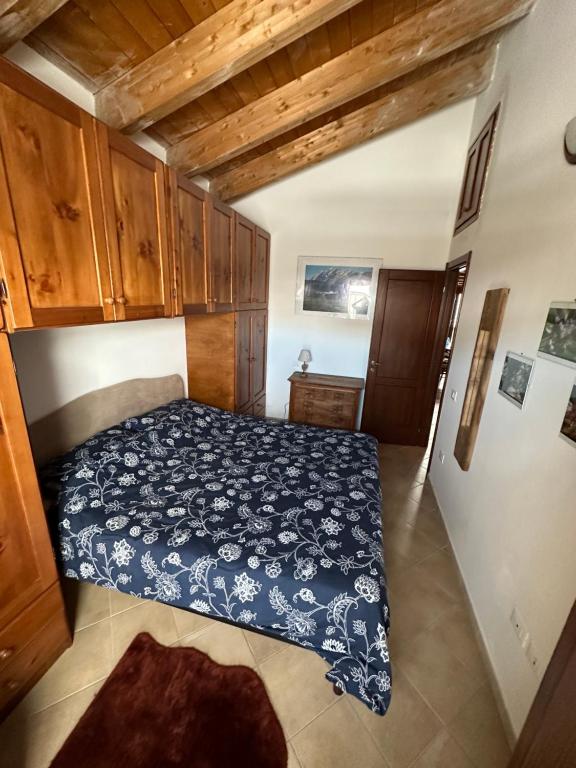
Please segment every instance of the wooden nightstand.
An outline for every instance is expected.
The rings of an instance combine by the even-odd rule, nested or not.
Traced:
[[[355,430],[360,396],[361,391],[364,387],[364,380],[360,378],[294,372],[288,379],[291,384],[289,414],[289,421],[333,428]]]

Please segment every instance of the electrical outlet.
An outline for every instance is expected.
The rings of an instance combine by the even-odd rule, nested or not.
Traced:
[[[458,392],[452,388],[450,396],[452,400],[452,401],[457,402],[458,394]]]
[[[444,464],[445,460],[445,453],[441,450],[439,450],[439,459],[441,464]]]

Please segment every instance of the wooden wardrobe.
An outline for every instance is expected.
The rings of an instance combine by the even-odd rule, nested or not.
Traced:
[[[71,641],[35,469],[30,447],[7,335],[0,331],[0,476],[1,480],[0,505],[0,720],[39,679]]]

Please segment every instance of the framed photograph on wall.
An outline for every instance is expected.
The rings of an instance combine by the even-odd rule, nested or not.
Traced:
[[[576,448],[576,381],[575,379],[568,402],[563,422],[560,433],[562,437]]]
[[[523,355],[508,351],[506,354],[498,391],[502,396],[515,405],[522,409],[524,405],[527,393],[531,383],[535,360]]]
[[[576,302],[555,302],[550,305],[541,341],[539,347],[538,356],[572,367],[576,368]]]
[[[378,271],[382,264],[380,260],[355,258],[328,258],[299,256],[298,261],[296,297],[296,313],[359,320],[367,320],[372,319],[378,278]]]

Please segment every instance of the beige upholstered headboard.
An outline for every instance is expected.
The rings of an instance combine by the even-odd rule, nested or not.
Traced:
[[[174,400],[185,397],[183,380],[177,373],[166,377],[133,379],[88,393],[72,401],[29,426],[29,434],[36,465],[41,466],[51,459],[66,452],[98,432],[108,428],[132,416],[137,416]]]

